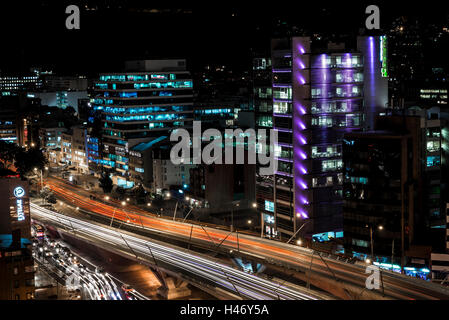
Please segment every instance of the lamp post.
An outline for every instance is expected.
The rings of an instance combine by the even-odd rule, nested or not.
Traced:
[[[298,228],[298,229],[293,235],[286,243],[288,244],[299,232],[305,225],[311,221],[312,220],[308,220],[302,224],[300,228]],[[302,245],[302,242],[299,238],[297,242],[298,244],[301,243]]]
[[[232,203],[231,208],[231,222],[230,231],[233,232],[234,230],[234,203]],[[238,207],[239,207],[239,203],[236,203],[235,206]]]
[[[43,191],[42,190],[43,184],[43,171],[44,170],[40,169],[40,185],[39,192]],[[37,172],[38,170],[38,169],[36,166],[33,170]],[[49,167],[45,166],[45,170],[48,170],[48,168]]]
[[[112,227],[113,220],[115,215],[115,213],[117,209],[117,207],[115,207],[113,213],[113,215],[111,219],[110,227]],[[122,207],[124,207],[126,204],[126,202],[124,201],[121,202]]]
[[[373,226],[371,225],[369,225],[370,238],[371,254],[371,259],[373,263],[374,261],[374,249],[373,232]],[[379,230],[383,230],[383,226],[381,225],[379,225],[378,228]],[[368,225],[367,226],[368,228]]]

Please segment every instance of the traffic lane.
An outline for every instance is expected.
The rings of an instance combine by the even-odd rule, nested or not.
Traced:
[[[149,257],[146,246],[151,244],[154,257],[157,256],[164,260],[164,254],[167,255],[167,262],[170,263],[176,262],[180,268],[189,269],[193,273],[198,273],[200,269],[205,272],[205,276],[211,277],[217,281],[229,281],[229,275],[233,276],[237,272],[238,278],[233,280],[238,283],[234,285],[240,290],[238,291],[250,294],[257,299],[263,298],[257,294],[259,293],[250,290],[254,290],[253,287],[247,288],[246,280],[251,279],[251,286],[256,286],[256,290],[263,290],[263,294],[268,295],[265,299],[272,298],[276,299],[280,296],[286,298],[293,295],[297,298],[305,298],[310,299],[314,297],[303,294],[267,281],[234,269],[224,265],[220,265],[217,271],[217,263],[182,252],[172,249],[168,249],[162,246],[140,239],[136,240],[136,237],[125,234],[123,236],[127,238],[128,245],[133,247],[133,250]],[[117,231],[84,222],[80,222],[74,218],[63,216],[55,213],[46,217],[50,219],[59,222],[69,219],[71,224],[79,228],[80,232],[86,233],[91,233],[97,236],[101,233],[101,238],[107,240],[112,244],[124,246],[123,241],[118,238]],[[271,291],[274,285],[278,288],[278,293],[274,294]],[[214,274],[210,274],[210,270],[203,270],[211,267],[215,268]],[[223,276],[223,270],[226,270],[227,275]],[[59,219],[54,217],[54,215],[60,215]],[[198,259],[203,265],[198,265]],[[185,260],[187,256],[191,262]],[[37,211],[47,210],[42,208]],[[228,288],[232,287],[228,284]]]
[[[74,272],[83,284],[87,284],[90,282],[96,289],[96,297],[101,298],[99,299],[110,297],[115,300],[121,298],[117,291],[114,291],[115,284],[111,285],[108,281],[100,279],[93,270],[97,270],[97,267],[91,265],[91,268],[86,267],[86,265],[80,263],[81,259],[72,253],[67,253],[61,248],[66,248],[66,245],[60,241],[55,241],[53,246],[47,241],[47,245],[50,249],[51,255],[46,257],[48,262],[52,263],[56,267],[64,272],[66,276],[70,276]],[[89,294],[92,298],[92,291],[90,290]],[[56,255],[58,258],[54,259]],[[92,286],[89,286],[91,290]]]
[[[131,222],[145,226],[168,232],[172,232],[185,237],[190,233],[191,226],[174,221],[139,215],[131,209],[125,211],[96,201],[86,201],[78,194],[65,190],[67,184],[63,183],[59,183],[60,187],[55,187],[59,193],[69,201],[83,203],[91,211],[119,220],[127,222]],[[258,253],[263,253],[274,258],[280,259],[285,262],[297,264],[302,267],[300,259],[305,259],[310,261],[310,255],[297,256],[294,260],[290,259],[293,251],[279,248],[280,246],[266,245],[246,239],[238,243],[248,250]],[[192,233],[192,237],[204,241],[211,241],[219,244],[224,238],[226,231],[214,229],[207,227],[210,231],[206,233],[202,228],[199,231],[196,225],[196,229]],[[335,271],[344,273],[342,275],[347,281],[354,282],[354,275],[358,277],[357,285],[364,285],[366,279],[366,275],[363,270],[346,270],[351,267],[346,266],[342,269],[335,266]],[[235,247],[237,243],[237,237],[230,235],[223,243],[224,246]],[[424,296],[421,298],[433,298],[432,294],[429,295],[430,290],[423,290],[415,285],[415,292]],[[394,279],[386,279],[385,283],[387,283],[396,288],[392,293],[398,293],[400,298],[405,298],[396,289],[401,287],[394,283]],[[323,262],[316,262],[324,272],[326,267]],[[329,259],[329,264],[334,265],[333,261]],[[410,290],[404,290],[407,292],[412,293]],[[116,212],[111,214],[111,210]],[[388,290],[390,288],[383,288]]]

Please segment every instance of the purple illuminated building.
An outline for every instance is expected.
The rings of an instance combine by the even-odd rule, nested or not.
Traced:
[[[280,238],[287,240],[301,228],[296,237],[314,237],[321,240],[342,236],[343,223],[342,208],[342,138],[344,133],[372,128],[375,115],[385,110],[388,99],[386,60],[386,38],[377,36],[357,38],[357,48],[349,49],[344,44],[330,43],[324,48],[314,44],[309,37],[294,37],[290,39],[273,39],[272,44],[273,101],[273,128],[278,131],[278,144],[274,146],[276,157],[278,161],[278,170],[275,175],[272,201],[262,199],[258,196],[262,214],[264,236]]]

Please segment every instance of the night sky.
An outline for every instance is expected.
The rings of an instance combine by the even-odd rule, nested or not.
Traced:
[[[364,26],[365,17],[364,8],[369,4],[378,4],[381,11],[381,26],[387,25],[393,17],[401,15],[414,15],[429,21],[447,19],[448,6],[427,0],[426,5],[395,1],[394,7],[387,2],[335,1],[331,2],[303,1],[276,1],[269,3],[261,1],[195,1],[178,3],[166,1],[149,1],[141,2],[117,0],[91,1],[15,1],[9,4],[2,4],[0,16],[2,40],[0,69],[4,72],[27,71],[31,65],[43,65],[61,74],[67,74],[75,72],[91,74],[103,71],[120,71],[123,60],[137,58],[186,57],[191,68],[198,68],[207,63],[217,63],[229,65],[236,69],[246,69],[250,62],[251,50],[269,49],[269,40],[275,33],[278,21],[316,32],[355,33]],[[65,7],[70,4],[79,4],[81,11],[81,30],[65,30]],[[169,13],[156,14],[135,12],[144,8],[171,9]],[[98,6],[98,11],[83,11],[84,3],[91,7]],[[181,11],[190,13],[176,13],[177,8]]]

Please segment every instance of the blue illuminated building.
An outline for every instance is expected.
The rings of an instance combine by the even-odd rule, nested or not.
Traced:
[[[185,67],[185,60],[140,60],[126,62],[126,68],[127,72],[102,74],[95,83],[94,96],[91,101],[93,111],[101,115],[102,125],[102,159],[98,160],[103,167],[114,169],[113,179],[114,183],[126,187],[131,187],[135,184],[129,179],[129,150],[135,145],[164,135],[167,136],[171,130],[178,128],[191,128],[193,120],[193,85],[191,76]],[[94,153],[99,151],[93,149]]]

